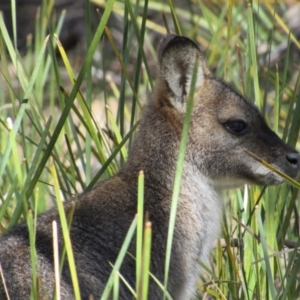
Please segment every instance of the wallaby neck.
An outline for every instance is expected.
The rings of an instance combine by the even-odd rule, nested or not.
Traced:
[[[163,111],[156,111],[152,107],[146,114],[140,126],[138,135],[134,144],[127,164],[122,170],[123,178],[128,178],[129,174],[136,174],[136,178],[140,170],[143,170],[145,175],[145,201],[150,203],[150,208],[159,211],[163,208],[166,214],[169,212],[171,204],[180,140],[180,130],[170,122],[170,117],[165,115]],[[195,247],[193,255],[201,254],[206,259],[208,249],[200,249],[198,244],[203,245],[208,245],[202,241],[207,238],[208,234],[213,241],[217,237],[219,230],[220,222],[216,222],[208,229],[206,224],[211,224],[211,220],[215,219],[220,220],[222,212],[222,203],[220,193],[212,184],[210,180],[194,165],[186,158],[183,169],[177,214],[178,220],[176,224],[177,228],[188,225],[192,227],[185,233],[200,235],[197,239],[190,237]],[[136,190],[137,182],[137,178],[134,180],[130,179]]]
[[[132,148],[130,152],[128,161],[119,174],[125,178],[134,174],[138,175],[139,171],[143,171],[145,175],[145,184],[147,188],[155,188],[155,192],[159,193],[172,192],[175,172],[177,163],[178,151],[180,139],[180,135],[168,120],[163,111],[158,112],[152,107],[147,109],[144,117],[139,127],[138,133]],[[136,181],[131,183],[136,185]]]

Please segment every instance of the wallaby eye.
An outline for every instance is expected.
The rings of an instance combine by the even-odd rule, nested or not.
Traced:
[[[228,131],[234,134],[239,135],[244,133],[247,127],[247,124],[242,120],[230,120],[225,123],[225,126]]]

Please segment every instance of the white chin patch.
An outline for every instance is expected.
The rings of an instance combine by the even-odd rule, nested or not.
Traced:
[[[246,183],[246,180],[244,179],[234,178],[236,179],[230,178],[225,178],[221,179],[213,180],[212,179],[211,184],[217,188],[222,190],[223,189],[233,189],[238,188],[242,186]]]
[[[252,164],[251,170],[255,175],[264,176],[272,172],[270,171],[272,170],[270,170],[263,165],[257,162],[253,165]]]
[[[258,162],[254,162],[256,163],[251,166],[251,170],[255,176],[259,176],[260,177],[258,181],[262,181],[260,179],[265,176],[265,177],[272,178],[274,183],[276,182],[279,183],[283,182],[283,178],[278,175],[260,163]]]
[[[210,180],[210,183],[214,186],[219,189],[231,189],[238,188],[244,185],[245,184],[256,184],[258,183],[263,185],[272,184],[279,184],[283,182],[283,178],[278,175],[270,170],[269,169],[258,162],[253,162],[255,163],[252,163],[250,168],[253,175],[253,180],[247,180],[244,178],[222,178],[218,179]]]

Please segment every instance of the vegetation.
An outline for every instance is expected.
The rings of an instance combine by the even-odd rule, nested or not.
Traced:
[[[128,149],[134,137],[147,95],[155,85],[153,64],[156,60],[156,49],[159,38],[168,31],[188,36],[198,42],[205,53],[208,64],[216,75],[232,83],[244,95],[255,102],[275,132],[291,145],[299,150],[300,110],[299,86],[300,80],[299,62],[295,58],[300,49],[297,37],[286,24],[284,13],[287,5],[283,2],[272,4],[267,1],[262,5],[255,2],[236,4],[231,0],[221,5],[219,1],[177,1],[173,4],[163,1],[93,0],[100,8],[97,28],[92,29],[92,5],[86,0],[86,52],[82,60],[74,52],[66,53],[58,38],[64,21],[64,14],[59,15],[51,14],[53,1],[43,5],[36,18],[36,28],[33,39],[29,37],[26,53],[21,56],[17,48],[15,22],[13,37],[9,37],[2,17],[0,15],[0,53],[1,57],[0,94],[0,229],[2,233],[19,222],[27,222],[30,232],[33,286],[32,299],[40,299],[36,293],[37,274],[35,268],[35,221],[38,214],[53,205],[58,206],[65,235],[66,255],[72,268],[72,275],[76,299],[80,299],[68,231],[69,221],[62,208],[63,199],[74,198],[84,190],[90,188],[100,179],[113,176],[127,158]],[[199,298],[232,299],[298,299],[300,294],[299,223],[298,183],[287,179],[291,183],[269,188],[250,186],[228,192],[225,208],[222,237],[217,243],[210,266],[203,266],[204,271],[199,282]],[[144,276],[137,276],[137,284],[140,288],[131,292],[139,299],[147,299],[149,248],[151,244],[151,224],[147,222],[144,230],[142,213],[133,222],[117,261],[112,263],[112,274],[102,299],[107,299],[106,295],[113,294],[114,299],[118,298],[119,281],[125,278],[118,271],[130,240],[137,229],[137,275],[143,270]],[[139,210],[143,208],[143,176],[141,172],[139,186]],[[112,17],[118,25],[108,23]]]

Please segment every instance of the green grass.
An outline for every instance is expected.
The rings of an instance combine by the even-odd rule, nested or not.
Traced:
[[[97,28],[91,29],[91,12],[86,10],[87,48],[82,64],[75,64],[76,57],[65,52],[57,37],[64,21],[64,15],[48,20],[43,17],[50,14],[53,3],[42,9],[36,24],[35,40],[28,39],[28,49],[22,57],[16,47],[16,36],[10,39],[1,16],[0,19],[0,48],[1,62],[0,85],[0,233],[20,222],[26,222],[30,231],[31,258],[33,267],[36,261],[35,244],[35,221],[38,214],[53,205],[59,206],[65,241],[69,245],[62,256],[67,256],[72,272],[72,278],[76,300],[80,298],[68,234],[68,229],[72,216],[65,216],[61,210],[62,201],[77,195],[87,188],[91,188],[99,179],[110,177],[116,173],[127,158],[128,148],[134,137],[147,95],[155,86],[153,63],[156,59],[157,39],[167,32],[161,13],[163,11],[169,30],[188,36],[198,42],[206,57],[209,66],[217,76],[231,82],[238,90],[259,107],[271,127],[288,143],[299,150],[300,110],[299,86],[300,82],[299,62],[294,60],[293,51],[300,51],[300,45],[282,17],[287,7],[283,1],[278,4],[235,4],[231,1],[223,5],[217,1],[193,3],[195,13],[191,12],[191,5],[180,6],[162,1],[137,2],[129,1],[108,1],[94,0],[102,8]],[[217,244],[212,256],[212,265],[204,267],[199,286],[199,298],[212,297],[218,299],[298,299],[300,293],[299,224],[298,184],[287,179],[291,184],[267,188],[252,186],[226,193],[222,238]],[[120,280],[124,282],[123,275],[118,272],[130,240],[137,229],[137,290],[132,290],[133,296],[139,299],[147,299],[148,272],[150,255],[147,244],[151,245],[151,223],[143,229],[140,211],[143,206],[143,178],[140,174],[138,216],[133,221],[118,258],[112,267],[112,273],[101,299],[106,299],[110,293],[117,300]],[[121,39],[113,35],[114,29],[108,22],[111,12],[118,19]],[[282,44],[286,45],[284,56],[275,61],[270,60],[272,53],[276,53]],[[93,67],[93,57],[96,52],[104,55],[102,64]],[[36,290],[36,275],[34,267],[32,275],[33,280],[32,299],[39,299]],[[180,172],[174,190],[173,217],[176,209],[176,196],[180,182]],[[95,69],[104,73],[104,78],[100,79],[93,75]],[[115,62],[120,70],[114,73],[110,66]],[[100,109],[93,110],[95,102],[100,102]],[[240,241],[232,247],[232,240]],[[166,283],[159,283],[163,290]]]

